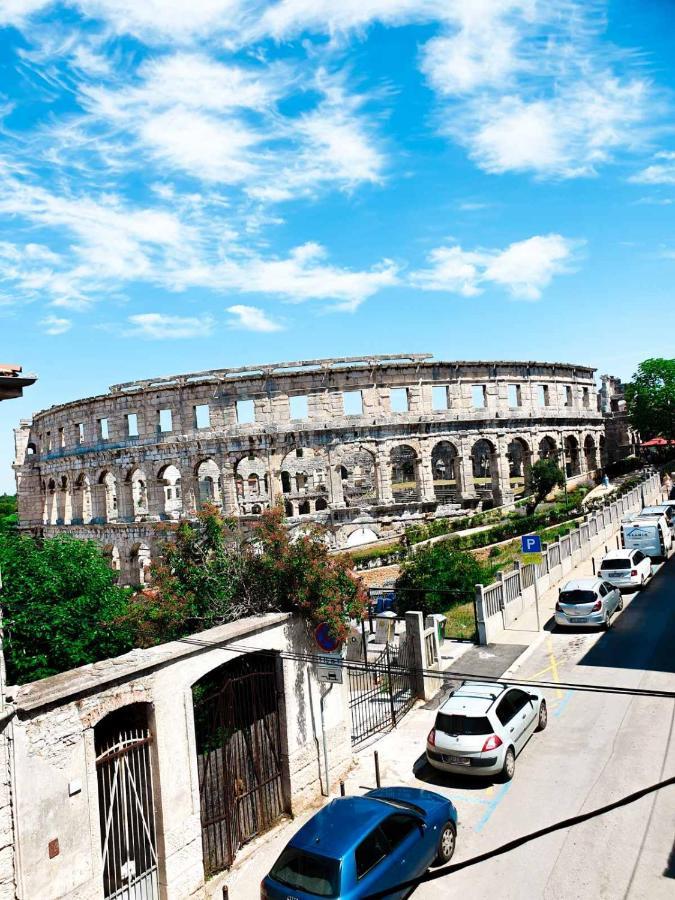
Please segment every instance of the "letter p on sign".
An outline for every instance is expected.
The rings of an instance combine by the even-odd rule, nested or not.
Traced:
[[[521,538],[521,552],[525,554],[540,553],[542,549],[541,544],[541,539],[539,535],[523,535]]]

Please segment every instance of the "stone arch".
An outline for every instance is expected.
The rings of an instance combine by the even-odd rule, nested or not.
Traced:
[[[158,480],[160,488],[160,501],[162,504],[161,512],[166,518],[174,520],[179,519],[183,511],[183,507],[181,473],[177,466],[173,463],[169,463],[160,469],[158,476]]]
[[[523,437],[515,436],[509,442],[506,454],[509,466],[509,484],[515,496],[525,493],[529,485],[532,460],[532,452],[528,442]]]
[[[390,452],[391,479],[392,485],[392,495],[395,502],[409,502],[418,500],[420,495],[419,472],[419,460],[416,451],[409,444],[401,444],[392,448]]]
[[[317,512],[325,510],[328,508],[328,503],[326,499],[321,497],[316,500],[315,507]]]
[[[254,453],[251,453],[237,461],[234,467],[234,477],[238,507],[241,514],[253,514],[252,505],[259,506],[260,512],[269,505],[269,483],[266,459]]]
[[[581,471],[580,464],[580,451],[578,439],[573,435],[567,435],[564,440],[565,460],[565,473],[567,478],[571,478],[579,475]]]
[[[378,535],[371,527],[361,526],[351,532],[347,538],[344,546],[350,548],[361,546],[370,543],[379,539]]]
[[[298,506],[298,515],[308,515],[311,513],[311,509],[309,500],[302,500]]]
[[[220,471],[218,466],[212,458],[206,458],[199,463],[195,468],[195,475],[197,479],[198,489],[199,505],[201,506],[207,503],[213,504],[217,506],[222,506],[222,499],[220,487]]]
[[[370,506],[377,502],[377,472],[375,455],[368,449],[360,445],[343,445],[339,450],[339,463],[337,467],[337,474],[340,480],[343,499],[347,507]]]
[[[33,442],[29,442],[26,447],[26,455],[28,456],[37,454],[37,447],[35,443]]]
[[[150,548],[144,542],[137,542],[132,547],[130,553],[130,567],[132,583],[143,586],[149,583],[150,579],[150,569],[152,561]]]
[[[584,448],[583,446],[586,469],[590,474],[598,468],[597,449],[594,437],[590,434],[587,434],[584,440]]]
[[[149,505],[148,484],[145,472],[142,468],[136,466],[127,475],[126,482],[130,491],[131,506],[132,508],[131,514],[132,520],[144,519],[150,512]]]
[[[261,515],[262,513],[262,508],[260,504],[252,504],[251,509],[251,514],[254,515]]]
[[[282,460],[281,469],[282,491],[291,498],[315,499],[320,496],[328,497],[329,465],[327,451],[323,447],[315,448],[304,446],[290,448]],[[302,455],[298,457],[297,450],[302,450]]]
[[[97,523],[113,522],[117,521],[118,515],[117,480],[112,472],[108,469],[102,469],[96,478],[93,487],[93,520]]]
[[[284,500],[284,510],[286,518],[293,518],[294,514],[293,504],[288,500]]]
[[[538,455],[540,460],[549,459],[553,459],[557,462],[558,454],[558,448],[557,443],[554,438],[549,435],[545,435],[540,439],[538,447]]]
[[[80,473],[74,484],[73,501],[73,524],[87,524],[91,521],[93,514],[91,481],[86,473]]]
[[[459,454],[455,445],[451,441],[443,440],[434,445],[431,452],[431,463],[435,498],[441,503],[455,502],[458,497],[457,469]]]
[[[121,560],[119,550],[115,544],[110,543],[103,546],[103,553],[107,560],[112,570],[119,573],[121,569]]]

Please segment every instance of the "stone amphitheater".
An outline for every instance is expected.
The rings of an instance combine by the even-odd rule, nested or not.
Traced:
[[[508,504],[527,491],[530,463],[539,458],[556,457],[572,483],[589,477],[605,461],[605,423],[592,367],[538,362],[444,362],[422,354],[315,360],[200,372],[115,385],[106,394],[51,407],[16,428],[16,477],[21,528],[48,536],[63,532],[100,541],[123,582],[143,583],[153,555],[166,536],[166,523],[194,515],[201,502],[216,503],[228,515],[250,523],[272,504],[282,501],[291,529],[302,530],[310,520],[324,524],[333,547],[353,547],[402,532],[406,524],[472,508]]]

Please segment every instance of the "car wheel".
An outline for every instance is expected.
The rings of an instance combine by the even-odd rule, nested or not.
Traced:
[[[611,626],[611,617],[609,611],[607,611],[606,616],[606,618],[603,624],[603,627],[605,631],[609,630]]]
[[[623,609],[624,604],[623,595],[620,595],[619,601],[617,605],[616,611],[622,611]]]
[[[455,825],[451,822],[447,822],[443,828],[440,838],[437,859],[437,864],[445,864],[450,861],[455,852],[456,842],[456,830]]]
[[[515,774],[515,752],[513,747],[509,747],[506,752],[501,775],[503,780],[507,782],[512,780]]]
[[[548,717],[546,701],[542,699],[539,709],[538,720],[536,730],[540,732],[546,729]]]

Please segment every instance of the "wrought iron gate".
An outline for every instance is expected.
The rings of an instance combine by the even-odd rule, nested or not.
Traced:
[[[286,810],[282,788],[281,745],[275,658],[267,655],[248,654],[210,673],[193,687],[201,811],[202,837],[205,873],[207,877],[230,866],[239,848],[254,836],[267,830]]]
[[[147,720],[147,710],[144,704],[136,704],[108,715],[95,727],[95,738],[101,841],[103,860],[103,886],[105,900],[158,900],[157,850],[151,767],[149,750],[152,739]]]
[[[405,651],[387,644],[385,648],[375,660],[367,663],[349,663],[350,708],[352,729],[352,744],[357,745],[379,732],[395,727],[415,702],[415,695],[412,675]]]

